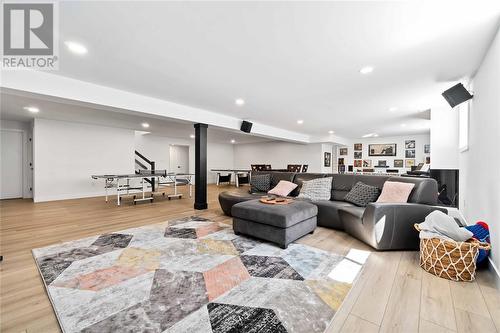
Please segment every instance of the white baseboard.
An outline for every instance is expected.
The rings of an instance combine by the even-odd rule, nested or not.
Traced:
[[[492,257],[488,257],[490,267],[492,267],[494,273],[496,273],[497,277],[497,282],[500,281],[500,271],[491,258]]]

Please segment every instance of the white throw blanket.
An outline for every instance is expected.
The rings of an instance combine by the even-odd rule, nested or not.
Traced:
[[[437,210],[432,212],[426,217],[424,222],[420,223],[419,226],[421,230],[419,235],[421,239],[438,238],[460,242],[466,241],[472,237],[473,233],[466,229],[458,226],[453,217],[450,216],[440,211]]]

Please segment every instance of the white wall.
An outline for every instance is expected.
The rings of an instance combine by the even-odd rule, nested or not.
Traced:
[[[249,169],[251,164],[271,164],[273,169],[281,169],[286,168],[288,164],[309,164],[308,172],[322,172],[323,168],[323,163],[322,144],[297,144],[285,142],[263,142],[265,143],[239,144],[234,146],[234,164],[235,168],[242,168]]]
[[[472,224],[479,220],[483,220],[489,224],[492,244],[492,251],[491,258],[497,268],[500,268],[500,175],[499,171],[500,161],[500,82],[500,34],[498,33],[483,62],[473,80],[473,87],[474,97],[470,103],[469,128],[469,150],[459,154],[460,174],[460,206],[468,223]]]
[[[33,193],[31,189],[33,186],[33,175],[30,164],[33,160],[32,146],[30,140],[32,137],[32,123],[28,122],[24,122],[5,120],[1,120],[0,125],[1,130],[9,130],[18,131],[22,133],[23,139],[23,159],[22,163],[23,167],[23,185],[22,183],[23,191],[23,198],[33,198]]]
[[[415,140],[415,162],[417,166],[420,163],[425,162],[425,157],[430,155],[428,154],[424,154],[424,145],[430,143],[430,138],[428,134],[421,134],[419,135],[412,135],[391,137],[373,138],[364,138],[359,140],[355,140],[347,146],[348,150],[348,156],[340,156],[338,149],[346,147],[344,146],[339,146],[337,150],[338,158],[344,158],[346,165],[353,165],[354,161],[354,143],[362,143],[362,158],[363,160],[367,159],[372,161],[372,167],[378,164],[378,160],[386,160],[388,166],[392,169],[394,169],[394,159],[401,159],[405,160],[405,140]],[[369,156],[368,151],[368,144],[383,144],[385,143],[390,144],[394,143],[397,145],[396,150],[397,148],[396,156],[388,157],[379,157]],[[401,171],[408,170],[402,167]],[[433,167],[433,162],[431,158],[431,164]],[[433,148],[431,144],[431,153]]]
[[[442,108],[435,108],[431,110],[431,133],[430,137],[431,147],[431,164],[433,169],[458,169],[459,165],[458,156],[459,137],[458,128],[459,113],[457,109],[452,109],[448,107]]]
[[[169,148],[171,144],[189,146],[189,171],[194,174],[195,168],[195,151],[194,140],[188,140],[164,137],[148,134],[144,135],[137,133],[135,136],[135,149],[142,153],[147,158],[156,162],[156,169],[170,169],[170,161]],[[224,144],[209,142],[207,145],[207,179],[208,183],[216,183],[216,173],[209,171],[216,168],[227,169],[232,169],[234,166],[233,144]]]
[[[132,173],[134,169],[134,131],[130,130],[106,127],[77,123],[40,119],[34,119],[34,202],[96,196],[103,195],[104,191],[102,181],[91,180],[91,175],[95,174],[118,173]]]

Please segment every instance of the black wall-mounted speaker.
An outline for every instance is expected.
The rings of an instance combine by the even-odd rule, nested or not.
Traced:
[[[241,126],[240,130],[246,133],[250,133],[252,128],[252,123],[247,121],[243,121],[241,125]]]
[[[459,83],[454,86],[443,92],[442,95],[446,100],[452,108],[472,98],[474,98],[473,97],[461,83]]]

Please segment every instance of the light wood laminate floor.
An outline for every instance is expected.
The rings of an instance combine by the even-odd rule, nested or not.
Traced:
[[[32,200],[9,200],[0,202],[1,226],[1,250],[4,260],[0,265],[1,311],[1,332],[60,332],[57,321],[31,254],[31,249],[103,233],[160,222],[170,219],[194,214],[230,224],[232,220],[222,214],[217,199],[218,192],[229,188],[209,185],[209,209],[204,211],[193,211],[193,200],[188,198],[169,201],[160,199],[151,204],[146,203],[135,206],[126,200],[122,206],[116,206],[113,201],[106,203],[102,197],[33,204]],[[457,283],[435,277],[423,271],[418,265],[418,252],[372,252],[358,280],[335,317],[327,332],[498,332],[500,328],[500,294],[494,275],[488,270],[479,271],[476,283]],[[352,248],[371,251],[369,247],[342,232],[318,227],[316,232],[303,238],[299,242],[344,255]]]

